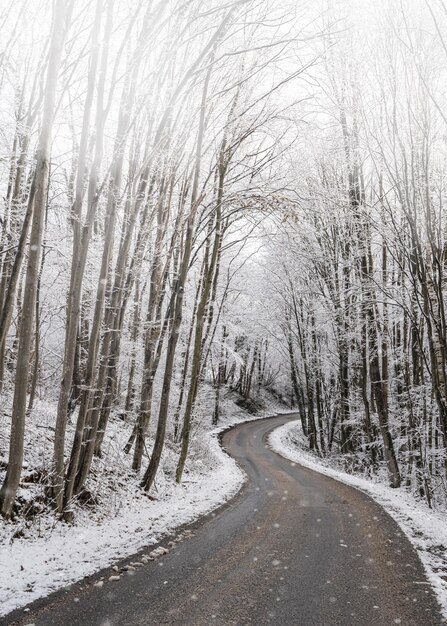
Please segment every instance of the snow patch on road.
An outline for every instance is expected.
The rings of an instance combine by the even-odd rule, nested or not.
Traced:
[[[399,525],[417,550],[428,577],[433,586],[444,615],[447,619],[447,527],[445,513],[431,510],[425,503],[416,499],[402,488],[397,490],[389,487],[381,482],[346,473],[332,466],[329,459],[321,459],[306,450],[306,443],[299,421],[292,421],[276,429],[269,435],[268,442],[271,448],[285,458],[363,491],[381,505]]]

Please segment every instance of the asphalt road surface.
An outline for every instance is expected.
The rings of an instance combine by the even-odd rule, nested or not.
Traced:
[[[119,581],[107,580],[114,573],[110,568],[90,579],[33,604],[28,613],[17,611],[0,623],[68,626],[210,625],[347,626],[434,626],[443,623],[435,597],[416,553],[395,522],[371,499],[357,490],[286,460],[266,447],[266,437],[271,430],[292,418],[288,415],[249,423],[232,428],[223,437],[223,446],[240,464],[248,475],[247,485],[232,502],[189,528],[193,531],[166,555],[122,575]],[[102,575],[105,584],[100,588],[93,585]],[[138,561],[138,554],[123,563]]]

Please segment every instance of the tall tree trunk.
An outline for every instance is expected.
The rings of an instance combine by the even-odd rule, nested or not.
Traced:
[[[97,0],[95,18],[91,36],[90,65],[86,98],[84,108],[82,130],[77,169],[75,195],[72,209],[73,221],[73,251],[70,282],[67,300],[67,316],[65,333],[64,356],[61,383],[58,402],[54,443],[52,497],[58,512],[63,511],[65,434],[72,388],[76,354],[78,350],[78,338],[83,282],[91,233],[98,203],[97,191],[98,183],[98,174],[102,158],[105,115],[103,104],[104,98],[104,86],[107,68],[108,48],[112,25],[110,7],[108,14],[105,30],[100,74],[97,93],[96,117],[96,134],[95,157],[90,173],[87,197],[88,204],[84,227],[82,228],[82,208],[85,192],[85,174],[91,114],[99,59],[99,50],[98,41],[101,22],[102,2]]]
[[[0,511],[7,519],[11,516],[20,478],[23,460],[26,405],[26,395],[29,377],[29,369],[39,268],[46,202],[48,193],[52,130],[56,98],[58,75],[63,47],[73,4],[67,0],[62,0],[54,5],[54,12],[46,82],[43,115],[38,148],[34,182],[35,192],[25,285],[23,308],[20,331],[12,415],[12,421],[8,467],[0,493]]]

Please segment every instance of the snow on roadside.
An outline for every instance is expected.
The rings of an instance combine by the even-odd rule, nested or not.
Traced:
[[[306,450],[304,439],[299,421],[292,421],[274,430],[269,436],[268,443],[273,450],[287,459],[361,490],[373,498],[377,502],[392,516],[415,547],[419,555],[428,577],[434,588],[444,616],[447,617],[447,526],[444,513],[431,510],[424,502],[417,501],[407,491],[393,489],[382,483],[347,473],[331,466],[327,459],[319,459]]]
[[[183,524],[191,522],[208,513],[227,501],[239,491],[245,480],[245,475],[232,458],[223,451],[219,444],[218,434],[233,424],[258,419],[263,416],[243,417],[239,414],[236,419],[227,420],[224,425],[204,434],[201,445],[206,448],[212,467],[207,466],[191,471],[182,485],[175,485],[161,500],[153,501],[143,495],[131,499],[112,517],[100,523],[96,520],[83,520],[75,526],[58,523],[49,535],[46,531],[42,537],[16,538],[8,544],[0,547],[0,616],[92,574],[122,558],[129,556],[143,548],[154,544]]]

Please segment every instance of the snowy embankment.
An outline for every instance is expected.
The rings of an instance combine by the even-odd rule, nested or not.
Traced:
[[[268,440],[271,448],[285,458],[363,491],[376,501],[394,518],[416,549],[424,566],[429,580],[433,586],[445,617],[447,617],[447,528],[445,512],[431,511],[424,502],[418,501],[409,493],[403,489],[395,490],[380,482],[346,473],[330,465],[330,460],[318,458],[306,450],[306,446],[299,421],[292,421],[274,430],[270,435]]]
[[[174,485],[156,501],[150,499],[139,490],[133,489],[113,516],[100,520],[85,515],[74,526],[53,522],[53,528],[34,528],[31,536],[21,538],[13,537],[18,527],[11,522],[9,540],[7,536],[8,524],[3,528],[2,545],[0,549],[0,615],[4,615],[33,601],[96,572],[120,559],[130,556],[144,547],[153,545],[182,525],[194,521],[227,501],[239,491],[246,478],[234,460],[225,453],[219,445],[218,434],[233,424],[261,418],[257,416],[243,418],[239,415],[237,419],[227,421],[224,426],[203,434],[200,446],[207,451],[205,462],[199,461],[187,475],[182,485]]]

